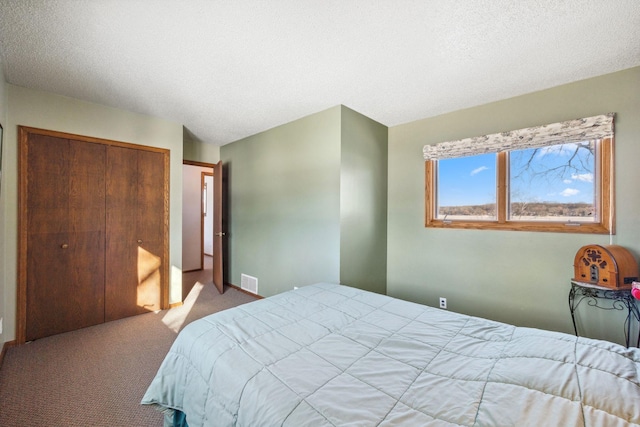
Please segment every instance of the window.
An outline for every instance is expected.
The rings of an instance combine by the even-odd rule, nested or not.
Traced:
[[[469,139],[425,146],[426,172],[426,227],[518,230],[584,233],[613,233],[614,224],[612,187],[613,114]]]
[[[496,153],[473,156],[438,160],[436,170],[437,205],[436,214],[438,219],[447,220],[473,220],[484,221],[497,219],[496,202],[496,186],[497,182],[496,163]]]

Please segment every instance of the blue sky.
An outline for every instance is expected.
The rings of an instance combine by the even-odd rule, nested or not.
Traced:
[[[496,173],[496,154],[486,154],[482,155],[451,159],[443,159],[438,162],[438,205],[445,206],[476,205],[490,203],[495,203]]]
[[[537,153],[532,150],[521,150],[512,152],[510,156],[512,175],[511,181],[512,201],[573,203],[578,202],[593,203],[594,198],[593,167],[593,156],[585,149],[578,150],[578,155],[573,158],[573,163],[577,167],[560,169],[558,173],[545,172],[549,167],[556,168],[566,165],[569,160],[576,152],[576,144],[566,144],[538,149]],[[461,158],[440,160],[438,166],[439,206],[453,206],[495,203],[496,171],[496,154],[485,154]],[[523,165],[530,160],[529,168],[525,169]]]

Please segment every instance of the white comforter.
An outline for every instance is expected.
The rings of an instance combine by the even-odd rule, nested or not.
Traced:
[[[639,349],[627,349],[617,344],[535,329],[523,328],[462,315],[334,284],[315,284],[218,313],[189,324],[179,335],[141,403],[158,405],[170,414],[174,408],[185,413],[189,426],[409,426],[626,426],[640,424]]]

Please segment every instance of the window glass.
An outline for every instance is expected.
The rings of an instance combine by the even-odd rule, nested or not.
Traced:
[[[570,221],[593,222],[597,221],[595,175],[595,143],[587,141],[586,142],[562,144],[539,148],[513,151],[509,152],[509,219],[517,221]]]
[[[496,153],[479,155],[441,160],[437,161],[437,219],[446,220],[496,220]]]

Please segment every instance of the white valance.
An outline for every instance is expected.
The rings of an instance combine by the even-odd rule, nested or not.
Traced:
[[[614,112],[602,115],[566,121],[505,132],[439,143],[434,145],[425,145],[423,151],[425,160],[435,160],[439,159],[461,157],[505,151],[509,150],[535,148],[560,144],[596,140],[613,137],[614,131],[613,126]]]

